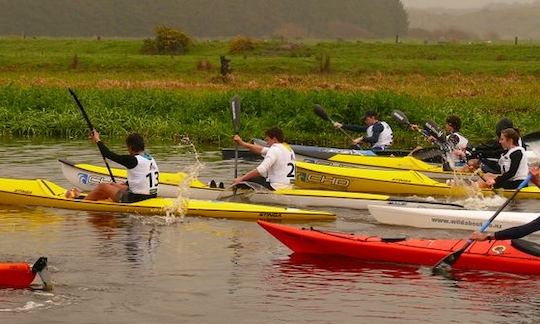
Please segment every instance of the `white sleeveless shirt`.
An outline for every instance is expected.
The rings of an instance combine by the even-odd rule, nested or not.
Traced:
[[[387,123],[383,121],[379,121],[382,125],[383,126],[383,130],[380,134],[377,142],[372,145],[371,147],[385,147],[391,145],[393,140],[393,135],[392,131],[390,127]],[[367,128],[366,132],[368,137],[374,136],[373,135],[373,126],[375,125],[372,125]]]
[[[526,153],[524,148],[520,146],[516,146],[516,147],[509,149],[506,153],[502,155],[498,162],[502,173],[506,173],[510,170],[511,162],[510,155],[514,152],[518,150],[522,152],[522,158],[519,165],[518,169],[513,177],[508,180],[511,181],[523,180],[527,177],[529,172],[528,161]]]
[[[261,154],[264,158],[263,162],[256,168],[260,175],[266,178],[274,189],[291,188],[295,178],[295,154],[288,144],[281,143],[276,143],[269,147],[262,148]]]
[[[132,169],[128,169],[127,172],[129,191],[136,194],[152,195],[157,194],[157,190],[159,181],[159,170],[156,162],[153,157],[147,154],[142,155],[135,155],[138,162],[136,167]]]

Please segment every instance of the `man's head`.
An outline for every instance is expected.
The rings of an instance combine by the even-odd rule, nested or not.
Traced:
[[[364,123],[368,126],[370,126],[374,124],[378,121],[378,114],[374,111],[366,111],[363,118]]]
[[[130,154],[135,154],[144,151],[145,147],[143,138],[140,134],[136,133],[131,133],[126,139],[126,143],[128,150]]]
[[[272,127],[272,128],[266,130],[265,132],[266,140],[269,145],[276,143],[282,143],[284,140],[284,136],[283,132],[280,128],[276,127]]]
[[[458,116],[454,115],[451,115],[447,117],[446,122],[446,128],[448,132],[459,132],[459,131],[461,127],[461,120]]]

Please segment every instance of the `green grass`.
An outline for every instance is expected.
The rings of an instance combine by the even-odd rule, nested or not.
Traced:
[[[421,122],[429,118],[442,125],[448,113],[460,114],[464,123],[463,132],[475,141],[492,137],[495,123],[503,116],[511,118],[525,133],[537,130],[537,118],[539,111],[540,45],[434,44],[406,44],[316,41],[306,42],[291,49],[276,41],[262,42],[254,52],[243,55],[229,55],[227,41],[199,41],[186,56],[140,55],[141,39],[94,40],[90,39],[27,39],[1,38],[0,45],[0,133],[6,136],[47,136],[84,138],[88,131],[66,88],[75,87],[97,127],[106,135],[119,138],[133,130],[157,138],[178,139],[183,135],[188,135],[200,143],[229,143],[232,132],[228,108],[230,98],[237,93],[242,97],[242,134],[247,137],[261,136],[265,128],[275,125],[283,127],[290,139],[309,143],[347,145],[342,135],[312,113],[313,103],[322,104],[337,120],[357,123],[365,110],[378,110],[386,120],[394,108],[408,113],[410,120]],[[390,121],[395,130],[397,145],[408,146],[423,142],[412,134],[399,128],[395,121]],[[232,58],[233,76],[225,84],[219,76],[219,54]],[[317,57],[325,52],[332,59],[329,73],[319,73]],[[211,60],[212,70],[197,71],[197,63],[203,59]],[[77,67],[73,67],[75,53],[78,60]]]

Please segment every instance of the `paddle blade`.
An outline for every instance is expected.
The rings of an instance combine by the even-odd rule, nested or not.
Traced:
[[[240,109],[241,111],[240,104],[240,100],[239,96],[234,96],[231,101],[231,106],[232,120],[235,133],[239,133],[240,127]]]
[[[462,248],[461,249],[454,252],[445,257],[436,264],[432,269],[432,273],[435,274],[443,274],[447,273],[451,269],[453,265],[459,258],[470,244],[471,244],[469,240],[466,245]]]
[[[425,162],[436,163],[442,163],[444,159],[443,160],[443,155],[444,153],[438,148],[433,147],[429,148],[423,148],[415,151],[411,153],[411,157],[412,156],[417,159],[421,160]]]
[[[406,115],[402,112],[398,110],[394,110],[391,115],[392,115],[392,117],[402,124],[408,126],[410,125],[410,123]]]
[[[437,124],[430,120],[429,120],[425,122],[425,128],[429,131],[431,136],[435,137],[440,141],[444,141],[444,133]]]
[[[535,152],[537,154],[535,155],[540,155],[540,131],[538,131],[526,135],[522,137],[523,142],[527,145],[527,150],[531,150]]]
[[[314,113],[322,119],[327,121],[331,121],[328,115],[324,109],[323,109],[321,105],[317,104],[315,104],[314,107]]]

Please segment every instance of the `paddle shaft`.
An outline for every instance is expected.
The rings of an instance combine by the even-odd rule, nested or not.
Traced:
[[[231,105],[232,119],[235,135],[239,135],[240,121],[240,105],[239,98],[240,97],[236,96],[232,98]],[[234,178],[236,179],[238,176],[238,143],[235,142],[234,168]]]
[[[502,211],[517,195],[521,190],[523,188],[528,184],[532,177],[533,176],[529,174],[520,184],[514,192],[498,209],[488,220],[483,223],[480,229],[480,232],[484,232],[489,226],[492,222]],[[435,265],[432,270],[433,272],[437,272],[443,264],[450,267],[455,263],[466,249],[473,243],[473,239],[469,239],[462,248],[450,254],[444,258]]]
[[[93,126],[86,112],[78,98],[72,89],[68,88],[68,89],[70,93],[74,99],[82,114],[91,132],[93,132],[95,128]],[[112,181],[112,182],[116,182],[114,176],[110,167],[101,149],[98,144],[98,148],[105,164],[109,174]]]
[[[335,121],[331,118],[329,116],[326,112],[323,107],[317,104],[314,110],[315,114],[324,120],[326,120],[332,123],[333,126],[335,123]],[[338,128],[352,143],[354,140],[350,134],[340,127]]]

